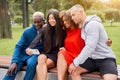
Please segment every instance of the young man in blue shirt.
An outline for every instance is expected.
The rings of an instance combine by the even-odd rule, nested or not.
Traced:
[[[36,54],[28,55],[25,50],[27,49],[25,48],[28,48],[31,42],[32,42],[39,32],[39,29],[42,28],[42,27],[44,23],[44,14],[41,12],[35,12],[33,15],[33,25],[32,23],[31,27],[29,27],[24,30],[22,35],[20,39],[16,45],[14,51],[11,62],[11,64],[7,72],[7,73],[3,79],[4,80],[14,80],[17,73],[21,70],[24,65],[26,65],[26,73],[24,79],[25,80],[33,80],[36,70],[37,60],[38,55]],[[34,47],[34,49],[38,49],[41,52],[43,49],[43,42],[41,39],[38,44]]]

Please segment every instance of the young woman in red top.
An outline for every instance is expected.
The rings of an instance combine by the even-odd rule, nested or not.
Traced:
[[[67,79],[67,76],[64,76],[67,74],[67,70],[69,66],[73,61],[75,57],[77,57],[79,53],[80,53],[83,48],[85,44],[84,45],[84,41],[81,36],[81,31],[80,27],[73,22],[71,18],[71,16],[69,12],[70,11],[61,11],[60,13],[60,17],[62,20],[64,24],[66,32],[66,38],[64,42],[64,47],[60,48],[60,50],[58,54],[57,68],[58,72],[58,80],[65,80]],[[66,79],[64,79],[65,77]]]

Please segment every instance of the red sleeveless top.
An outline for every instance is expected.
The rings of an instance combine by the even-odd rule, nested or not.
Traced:
[[[74,28],[76,29],[68,30],[67,29],[67,34],[66,38],[64,42],[64,46],[66,50],[61,51],[61,52],[64,56],[67,62],[68,67],[72,62],[73,62],[74,58],[78,56],[83,48],[85,44],[83,39],[81,37],[81,29],[79,28]]]

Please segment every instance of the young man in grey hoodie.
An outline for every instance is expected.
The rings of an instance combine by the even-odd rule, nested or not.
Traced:
[[[86,14],[83,7],[81,5],[77,4],[70,8],[70,11],[73,21],[81,26],[82,32],[81,30],[81,35],[82,37],[85,41],[85,46],[79,55],[74,59],[73,63],[69,66],[69,70],[68,70],[71,76],[72,80],[80,80],[82,79],[80,75],[81,74],[87,72],[91,72],[97,70],[99,70],[104,80],[117,80],[117,76],[118,74],[116,64],[116,58],[114,53],[110,47],[106,45],[106,41],[108,40],[108,37],[105,30],[103,24],[102,26],[101,20],[98,16],[94,15],[90,16],[86,16]]]

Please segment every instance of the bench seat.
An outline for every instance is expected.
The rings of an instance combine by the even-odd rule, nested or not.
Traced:
[[[100,78],[100,73],[98,72],[94,72],[90,73],[86,73],[82,74],[82,78],[86,80],[102,80],[101,76]],[[0,69],[8,69],[11,59],[11,56],[0,56]],[[55,68],[50,69],[48,70],[48,74],[52,75],[49,77],[51,78],[55,77],[53,76],[57,76],[56,72],[57,74],[57,69]],[[118,70],[118,80],[120,80],[120,66],[119,65],[117,66]],[[22,69],[22,71],[25,71],[25,67],[26,69],[25,65]],[[46,80],[50,80],[52,79],[48,79]],[[55,78],[54,80],[56,80]],[[51,77],[51,76],[52,76],[53,77]],[[56,78],[57,78],[58,77],[56,77]]]

